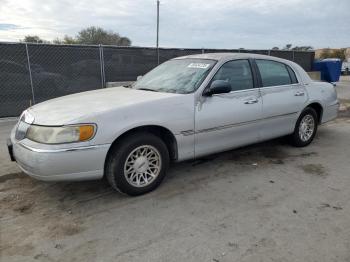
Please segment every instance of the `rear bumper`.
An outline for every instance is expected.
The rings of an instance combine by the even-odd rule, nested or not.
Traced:
[[[10,150],[12,144],[12,155],[15,160],[22,171],[32,177],[40,180],[49,181],[61,181],[88,180],[99,179],[103,177],[104,163],[110,145],[101,145],[78,147],[59,149],[41,149],[38,147],[29,146],[21,141],[15,141],[11,136],[10,146],[8,146],[10,155],[11,155]]]
[[[335,119],[336,117],[337,119],[340,103],[338,101],[335,103],[330,105],[324,109],[322,119],[322,123],[325,123]]]

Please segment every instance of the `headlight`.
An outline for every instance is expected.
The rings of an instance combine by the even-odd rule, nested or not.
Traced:
[[[34,117],[27,111],[29,110],[25,110],[21,115],[17,124],[16,128],[15,137],[17,140],[21,140],[25,138],[27,130],[32,123],[34,122]]]
[[[28,129],[26,134],[26,138],[40,143],[53,144],[80,142],[90,140],[94,135],[96,130],[95,125],[85,125],[67,126],[55,127],[45,126],[31,125]]]
[[[23,111],[23,112],[20,117],[20,121],[24,122],[28,124],[32,124],[34,121],[34,116],[30,114],[28,110],[27,110]]]

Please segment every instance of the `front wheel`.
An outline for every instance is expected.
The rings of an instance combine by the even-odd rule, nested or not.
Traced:
[[[165,144],[159,137],[149,133],[135,133],[127,137],[120,142],[114,145],[108,156],[106,164],[105,174],[110,185],[115,189],[123,193],[133,196],[144,194],[153,190],[162,182],[169,164],[169,153]]]
[[[302,112],[297,121],[295,127],[293,134],[290,137],[291,144],[297,147],[303,147],[309,145],[312,141],[315,135],[316,135],[317,129],[318,119],[316,111],[312,108],[307,107],[303,112]]]

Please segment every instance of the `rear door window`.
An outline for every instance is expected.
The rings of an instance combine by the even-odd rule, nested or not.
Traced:
[[[273,86],[288,85],[292,84],[292,81],[286,65],[282,63],[274,61],[268,60],[256,60],[256,63],[259,70],[262,82],[262,86],[265,87]]]

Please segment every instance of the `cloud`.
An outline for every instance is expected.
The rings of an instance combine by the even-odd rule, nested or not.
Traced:
[[[0,23],[0,30],[10,30],[17,29],[21,28],[19,26],[14,24]]]
[[[167,47],[218,48],[270,48],[274,46],[283,46],[288,43],[296,45],[311,45],[315,47],[341,47],[350,45],[350,36],[346,18],[350,9],[350,1],[346,0],[331,1],[327,0],[230,0],[211,1],[197,0],[161,0],[160,13],[160,44]],[[38,0],[0,0],[0,24],[16,25],[3,30],[0,25],[0,41],[18,41],[28,34],[35,34],[45,39],[49,40],[66,35],[74,36],[80,29],[92,25],[100,26],[106,29],[115,31],[130,38],[136,46],[154,46],[156,37],[156,0],[97,0],[93,1],[83,0],[48,0],[44,1]]]

